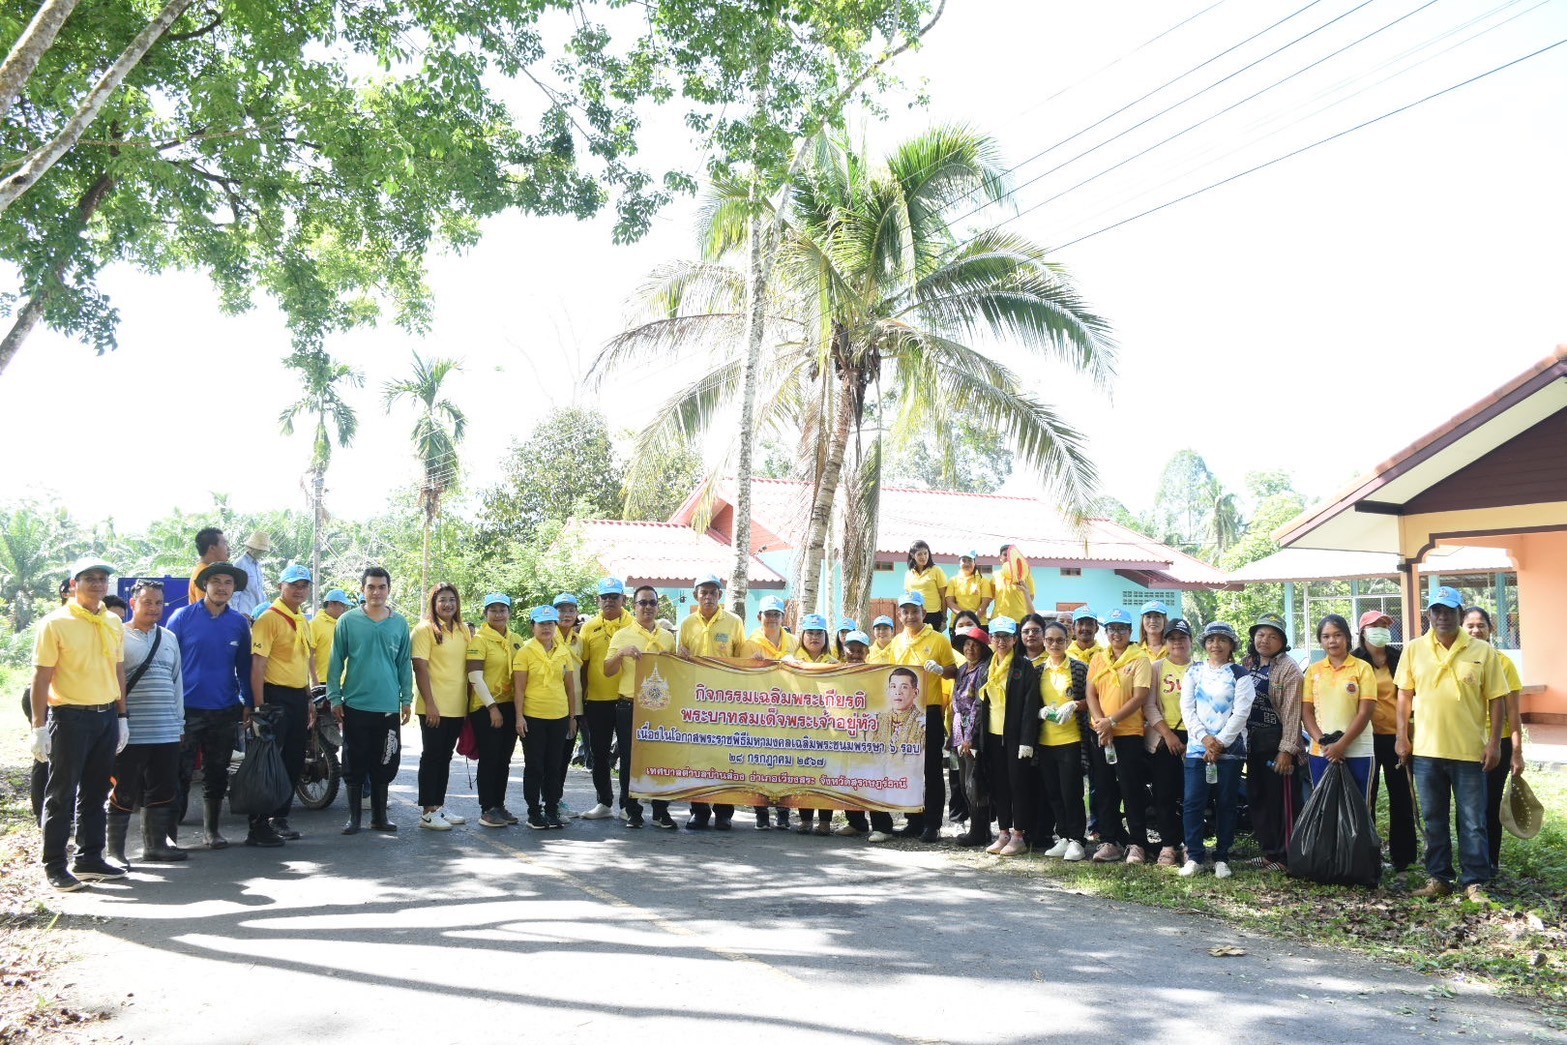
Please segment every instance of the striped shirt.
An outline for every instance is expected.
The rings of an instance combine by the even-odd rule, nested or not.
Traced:
[[[129,744],[164,744],[180,741],[184,721],[184,692],[180,646],[176,637],[166,629],[156,627],[163,635],[153,660],[127,695]],[[128,625],[124,628],[125,650],[125,669],[128,681],[146,660],[152,649],[154,631],[144,632]]]

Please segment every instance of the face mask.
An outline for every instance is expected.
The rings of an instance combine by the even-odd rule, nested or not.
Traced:
[[[1363,638],[1368,646],[1381,648],[1389,645],[1392,637],[1391,629],[1380,627],[1370,627],[1363,630]]]

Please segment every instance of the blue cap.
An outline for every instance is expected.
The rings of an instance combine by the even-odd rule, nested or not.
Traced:
[[[505,605],[509,610],[512,606],[512,599],[508,596],[502,593],[495,592],[489,594],[484,598],[482,608],[487,610],[492,605]]]
[[[1426,605],[1427,610],[1435,606],[1441,606],[1457,610],[1463,609],[1463,598],[1456,589],[1446,586],[1436,588],[1431,594]]]
[[[962,553],[961,558],[966,558],[977,561],[979,554],[977,550],[972,549]]]
[[[346,592],[341,589],[332,589],[323,597],[321,601],[323,605],[334,602],[343,603],[341,604],[352,606],[353,604]]]
[[[1151,613],[1157,613],[1167,617],[1171,614],[1166,604],[1161,601],[1155,600],[1151,600],[1143,604],[1140,609],[1139,616]]]
[[[1130,612],[1123,608],[1117,607],[1106,614],[1101,623],[1107,628],[1113,625],[1124,626],[1130,628],[1133,622]]]
[[[721,590],[725,587],[725,583],[723,579],[715,574],[710,574],[698,577],[693,584],[693,590],[706,585],[712,585],[717,587]]]
[[[763,597],[760,601],[759,614],[765,614],[771,612],[777,612],[781,614],[786,612],[786,606],[783,600],[776,596],[770,595]]]
[[[885,626],[891,628],[895,628],[896,624],[892,617],[885,615],[881,615],[876,617],[872,624],[873,628]]]
[[[568,592],[562,592],[554,598],[552,605],[557,607],[566,604],[574,606],[579,606],[579,600],[576,595]]]
[[[280,576],[280,583],[287,584],[301,582],[312,583],[312,576],[310,570],[301,564],[297,564],[287,567]]]
[[[844,632],[851,632],[859,630],[859,625],[853,618],[845,618],[838,623],[837,630],[840,634]]]
[[[1099,624],[1099,618],[1096,612],[1086,605],[1073,612],[1072,619],[1074,623],[1084,620],[1091,620]]]
[[[992,619],[989,625],[989,630],[992,635],[1016,635],[1018,626],[1014,619],[1004,616],[999,616]]]
[[[622,580],[612,577],[600,580],[597,591],[599,596],[619,595],[625,596],[625,586]]]
[[[826,617],[821,614],[809,614],[804,616],[801,622],[801,631],[819,631],[826,632],[828,629],[828,622]]]
[[[253,620],[259,620],[262,615],[271,607],[271,603],[262,603],[255,608],[252,612],[252,616]]]
[[[859,630],[852,630],[842,639],[846,643],[859,643],[868,647],[871,645],[871,639],[867,634]]]
[[[534,624],[549,623],[559,623],[559,612],[552,606],[539,606],[533,608],[530,614],[530,619]]]
[[[922,609],[925,609],[925,600],[921,592],[908,591],[903,593],[899,601],[900,608],[905,605],[914,605]]]

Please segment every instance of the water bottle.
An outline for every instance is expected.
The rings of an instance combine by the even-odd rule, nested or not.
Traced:
[[[1118,754],[1113,742],[1112,744],[1103,748],[1104,758],[1108,765],[1116,765],[1118,762]]]
[[[1217,783],[1219,778],[1217,763],[1213,762],[1206,762],[1205,777],[1207,783],[1211,785]]]

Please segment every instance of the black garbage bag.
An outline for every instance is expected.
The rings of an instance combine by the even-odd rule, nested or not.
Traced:
[[[1381,874],[1381,843],[1367,803],[1346,764],[1334,763],[1329,766],[1299,815],[1288,848],[1288,870],[1290,876],[1320,883],[1377,886]]]
[[[282,758],[281,750],[264,709],[258,709],[251,721],[251,736],[246,745],[245,757],[230,782],[230,809],[237,814],[263,816],[273,814],[287,800],[292,789]]]

